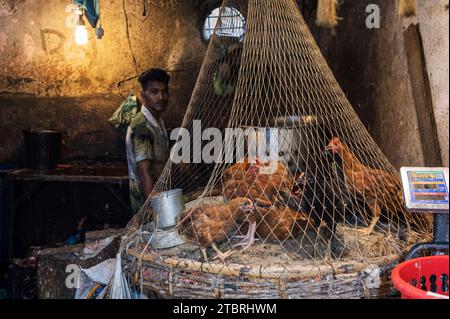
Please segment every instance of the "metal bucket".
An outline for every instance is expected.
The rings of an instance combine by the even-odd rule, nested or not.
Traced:
[[[151,206],[155,214],[155,221],[158,228],[163,228],[172,227],[177,224],[176,218],[185,210],[185,205],[184,200],[181,189],[176,189],[165,192],[156,195],[151,198]]]
[[[179,246],[185,243],[184,239],[178,232],[177,227],[172,227],[165,230],[159,229],[155,229],[154,221],[150,223],[142,226],[141,228],[144,241],[146,242],[150,242],[150,245],[155,249],[166,249],[174,247]]]
[[[61,146],[62,132],[58,130],[23,130],[23,134],[27,161],[27,167],[34,169],[41,172],[45,172],[56,168],[60,158],[60,150]]]

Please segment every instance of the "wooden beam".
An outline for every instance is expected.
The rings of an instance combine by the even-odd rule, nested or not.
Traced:
[[[425,164],[427,166],[434,166],[438,167],[442,166],[442,159],[436,125],[430,84],[423,45],[422,38],[420,31],[419,24],[411,24],[404,33],[404,38],[407,55],[412,88],[417,115],[421,141]]]

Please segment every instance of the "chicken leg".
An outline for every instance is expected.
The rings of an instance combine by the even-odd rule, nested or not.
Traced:
[[[220,251],[220,250],[216,245],[215,243],[212,243],[211,247],[214,249],[217,255],[214,259],[219,259],[223,262],[225,262],[226,258],[228,258],[231,254],[235,253],[232,251],[228,251],[224,253]]]
[[[241,251],[244,251],[254,244],[255,240],[256,225],[256,221],[253,221],[255,222],[251,223],[247,233],[245,236],[236,236],[236,238],[242,238],[244,239],[240,242],[232,246],[236,247],[241,246],[242,246]]]
[[[206,263],[209,262],[207,255],[206,250],[205,248],[201,248],[201,251],[203,255],[204,259]]]
[[[229,252],[222,253],[218,247],[213,243],[211,246],[216,251],[217,255],[217,256],[213,258],[213,260],[218,259],[220,259],[223,263],[227,257],[228,258],[233,252],[231,251],[227,251]],[[205,262],[209,262],[206,251],[206,248],[201,248],[201,251],[203,255]]]
[[[358,230],[358,231],[363,233],[364,236],[366,236],[370,235],[373,231],[376,225],[380,218],[381,214],[381,209],[379,205],[378,204],[377,199],[375,199],[373,204],[369,204],[369,206],[372,212],[372,218],[370,223],[368,227],[367,228],[359,229]]]

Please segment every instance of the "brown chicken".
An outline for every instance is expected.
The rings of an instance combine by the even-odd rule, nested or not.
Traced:
[[[225,240],[230,233],[235,230],[249,219],[249,217],[253,212],[254,206],[251,200],[247,198],[235,198],[227,204],[219,206],[208,205],[195,207],[187,210],[179,217],[178,228],[180,233],[199,245],[206,262],[208,260],[206,252],[206,248],[210,246],[215,250],[219,259],[223,261],[233,252],[222,253],[219,249],[216,244]]]
[[[234,164],[226,169],[225,170],[223,174],[224,181],[233,180],[238,180],[243,178],[249,175],[253,175],[256,174],[258,167],[262,165],[262,164],[259,158],[257,158],[253,161],[252,161],[248,158],[246,158],[242,161]]]
[[[295,187],[295,182],[287,168],[283,163],[274,161],[267,164],[258,162],[254,165],[245,166],[236,164],[230,167],[231,168],[242,173],[234,175],[227,174],[225,170],[224,179],[224,197],[226,201],[239,197],[247,197],[253,200],[257,205],[262,206],[269,207],[278,200],[283,201],[285,196],[289,196]],[[240,171],[236,168],[242,169]]]
[[[279,203],[269,208],[257,207],[255,216],[256,222],[256,229],[247,231],[250,235],[253,231],[262,241],[278,241],[282,242],[288,239],[295,239],[300,233],[312,228],[315,226],[315,222],[303,212],[297,212]],[[242,242],[236,245],[237,246],[248,245],[247,239]],[[240,229],[240,231],[245,232],[248,225],[243,225]],[[243,237],[246,239],[249,235]]]
[[[279,161],[267,161],[269,162],[262,163],[257,167],[258,169],[258,173],[266,175],[285,177],[287,177],[291,175],[286,165],[283,163]]]
[[[339,138],[335,137],[330,142],[326,149],[341,157],[343,164],[343,169],[346,185],[350,191],[354,192],[359,196],[364,199],[372,214],[371,222],[367,228],[360,230],[366,235],[371,234],[379,219],[383,209],[393,212],[403,211],[402,203],[403,197],[399,178],[392,174],[382,170],[368,167],[362,164],[345,144],[343,144]],[[409,231],[410,226],[407,220],[407,226]]]
[[[223,194],[226,201],[229,201],[235,198],[244,197],[250,198],[256,205],[255,213],[252,217],[253,222],[246,223],[238,229],[242,232],[247,231],[247,235],[241,236],[243,239],[241,243],[235,246],[243,246],[244,250],[253,244],[255,233],[261,238],[265,240],[283,240],[297,236],[301,229],[314,225],[314,222],[309,219],[303,212],[295,212],[300,210],[300,201],[301,193],[297,187],[296,194],[292,194],[296,187],[296,182],[285,165],[282,162],[272,161],[267,163],[258,162],[254,165],[240,166],[238,165],[231,168],[236,168],[240,167],[242,174],[236,175],[233,179],[226,173]],[[300,173],[296,178],[303,179],[304,175]],[[295,206],[295,210],[291,209]]]
[[[227,202],[235,198],[242,197],[247,197],[253,200],[258,206],[271,206],[279,197],[281,192],[290,192],[289,186],[277,177],[273,177],[265,175],[262,175],[251,178],[246,178],[242,180],[229,180],[224,186],[224,197]]]
[[[249,158],[246,158],[242,161],[234,164],[226,169],[223,174],[224,181],[233,180],[237,180],[245,178],[254,176],[258,174],[262,174],[276,176],[286,177],[290,175],[288,168],[282,162],[276,161],[270,161],[263,163],[260,158],[256,157],[252,162]]]

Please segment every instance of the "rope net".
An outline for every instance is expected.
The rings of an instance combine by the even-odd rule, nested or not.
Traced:
[[[430,214],[410,214],[405,210],[399,175],[373,140],[353,109],[330,70],[294,0],[225,0],[182,125],[191,137],[187,148],[191,163],[177,163],[170,159],[155,187],[153,195],[176,189],[182,189],[186,206],[174,227],[185,244],[158,250],[151,243],[157,237],[158,217],[153,210],[150,198],[129,224],[123,246],[144,255],[150,252],[162,257],[170,256],[171,260],[216,265],[226,268],[233,264],[276,267],[280,275],[290,271],[292,265],[353,260],[368,263],[373,259],[402,254],[415,243],[429,240],[432,229]],[[219,145],[222,159],[208,163],[198,158],[208,150],[212,136],[205,137],[205,128],[214,128],[223,136]],[[198,133],[199,122],[204,133]]]

